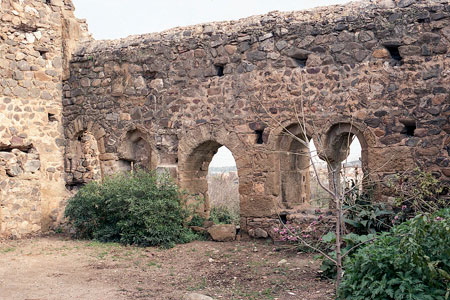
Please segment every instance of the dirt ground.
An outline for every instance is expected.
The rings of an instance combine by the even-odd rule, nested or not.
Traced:
[[[199,241],[183,245],[179,245],[172,249],[126,247],[111,243],[105,244],[89,241],[76,241],[60,236],[51,236],[25,240],[0,242],[0,300],[32,300],[71,299],[96,300],[149,299],[180,300],[187,292],[197,292],[218,299],[232,300],[269,299],[291,300],[295,299],[316,300],[333,299],[333,283],[317,279],[318,262],[313,259],[312,255],[283,251],[275,251],[272,244],[264,242],[246,241],[222,243]]]

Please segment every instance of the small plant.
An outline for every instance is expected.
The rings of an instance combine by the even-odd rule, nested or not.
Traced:
[[[373,234],[377,232],[388,231],[391,227],[392,219],[394,218],[395,212],[383,203],[374,203],[373,198],[373,189],[366,187],[364,191],[357,189],[351,189],[345,196],[343,205],[344,215],[344,221],[349,231],[362,235]]]
[[[390,232],[381,234],[374,242],[365,246],[355,253],[347,262],[345,274],[339,290],[339,299],[354,300],[372,299],[377,300],[444,300],[450,298],[450,209],[448,208],[432,214],[423,213],[408,221],[394,227]]]
[[[438,180],[430,173],[425,172],[419,169],[416,169],[411,172],[395,175],[394,178],[387,182],[387,186],[395,197],[396,205],[398,207],[402,207],[402,215],[405,219],[409,219],[420,213],[434,213],[440,209],[448,207],[450,203],[449,193],[450,189],[449,185]]]
[[[190,221],[189,220],[188,226],[196,226],[201,227],[206,219],[196,214],[194,214]]]
[[[212,221],[216,224],[239,224],[239,215],[236,214],[231,211],[226,207],[213,207],[210,212],[210,220]]]
[[[108,178],[102,183],[92,182],[81,188],[75,196],[69,199],[65,214],[71,226],[75,229],[77,237],[97,240],[103,242],[119,242],[123,244],[132,244],[142,246],[154,246],[171,247],[178,243],[184,243],[194,240],[196,236],[191,230],[184,226],[189,213],[184,205],[184,197],[168,175],[157,175],[152,172],[137,171],[132,174],[121,174]]]

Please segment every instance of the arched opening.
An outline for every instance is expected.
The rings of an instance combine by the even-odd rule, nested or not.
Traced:
[[[83,131],[74,140],[70,140],[68,144],[66,165],[67,181],[68,186],[73,187],[80,186],[92,181],[97,181],[102,179],[102,172],[99,157],[100,154],[98,144],[96,139],[92,133],[87,131]]]
[[[213,157],[209,165],[207,178],[208,182],[208,196],[210,203],[210,216],[213,221],[221,223],[231,223],[239,226],[240,216],[239,181],[235,160],[230,150],[226,146],[221,146]]]
[[[348,148],[348,155],[342,163],[342,169],[341,173],[342,179],[342,183],[346,190],[353,189],[359,193],[362,191],[362,185],[364,177],[362,166],[362,149],[361,144],[359,140],[356,136],[353,136],[353,140]]]
[[[289,209],[299,205],[308,204],[310,199],[310,174],[309,170],[310,164],[310,156],[308,148],[309,138],[305,134],[301,126],[295,124],[285,128],[281,134],[279,143],[280,157],[281,202],[284,207]]]
[[[330,183],[334,189],[338,190],[342,193],[350,189],[362,191],[367,179],[367,166],[368,146],[363,134],[354,124],[342,123],[334,126],[330,129],[326,137],[325,148],[326,146],[326,157],[329,162],[330,174]]]
[[[313,140],[311,139],[309,143],[310,154],[312,159],[312,162],[309,169],[310,173],[310,204],[312,207],[323,208],[328,208],[331,200],[330,194],[322,188],[320,184],[322,184],[327,187],[329,183],[329,170],[327,162],[320,157],[316,148]]]
[[[145,136],[141,131],[136,129],[127,132],[120,145],[118,149],[119,157],[119,169],[122,171],[130,171],[139,169],[146,170],[151,170],[151,149],[150,144],[146,141]]]
[[[201,215],[206,218],[210,217],[211,202],[210,201],[210,194],[215,197],[216,191],[209,191],[208,178],[208,173],[210,164],[213,158],[222,146],[223,145],[211,140],[202,143],[193,150],[188,156],[181,167],[180,176],[180,185],[184,188],[192,195],[198,197],[200,201],[196,210]],[[226,148],[223,148],[219,153],[219,159],[226,164],[231,160],[229,156],[232,153],[227,153]],[[211,169],[212,176],[217,170],[236,170],[235,167],[222,166],[226,168],[222,168],[217,169],[218,164],[216,159]],[[214,200],[217,201],[221,201],[220,199]],[[226,198],[224,194],[224,202]]]

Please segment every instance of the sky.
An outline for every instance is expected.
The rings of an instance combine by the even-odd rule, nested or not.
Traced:
[[[303,0],[72,0],[76,8],[75,14],[78,18],[87,19],[90,31],[96,39],[114,39],[128,36],[134,34],[157,32],[175,27],[191,25],[215,21],[233,20],[250,16],[267,13],[271,11],[288,11],[301,10],[321,6],[345,3],[349,0],[313,0],[309,1]]]
[[[254,15],[264,14],[273,11],[290,11],[301,10],[321,6],[347,3],[349,0],[313,0],[309,1],[303,0],[72,0],[76,8],[75,13],[76,17],[87,20],[90,32],[95,39],[114,39],[126,37],[130,35],[157,32],[176,27],[216,21],[234,20]],[[236,164],[231,153],[226,147],[222,147],[214,157],[210,165],[211,167],[232,166]],[[352,151],[349,158],[357,158],[360,152],[357,145]]]

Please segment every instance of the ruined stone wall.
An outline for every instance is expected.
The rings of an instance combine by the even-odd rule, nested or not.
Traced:
[[[96,136],[99,152],[99,168],[103,174],[130,168],[137,159],[124,155],[134,142],[128,137],[139,135],[141,144],[139,148],[148,147],[140,155],[149,160],[148,167],[169,169],[182,186],[195,193],[207,197],[206,175],[209,162],[219,146],[224,145],[233,153],[239,173],[242,225],[245,231],[258,227],[268,228],[278,212],[288,210],[293,215],[308,212],[308,185],[298,183],[308,180],[307,165],[294,155],[304,153],[302,146],[284,133],[286,129],[303,139],[303,134],[297,116],[303,113],[307,121],[307,138],[313,140],[322,155],[338,164],[343,158],[344,140],[355,135],[362,145],[362,162],[366,175],[377,181],[395,172],[408,170],[418,166],[433,173],[443,181],[450,181],[450,127],[449,74],[450,7],[447,1],[383,1],[378,5],[366,2],[317,9],[309,12],[273,13],[232,22],[215,23],[175,29],[157,34],[142,35],[115,41],[97,41],[85,44],[78,49],[70,65],[71,76],[64,84],[64,122],[67,138],[73,141],[85,131]],[[378,199],[383,202],[389,198],[379,188]],[[67,149],[68,160],[74,153],[73,147]]]
[[[66,0],[0,0],[0,192],[0,238],[11,237],[18,237],[46,230],[60,218],[61,209],[68,194],[65,185],[64,162],[64,148],[65,142],[62,123],[62,88],[63,70],[67,69],[68,57],[75,46],[75,42],[81,38],[86,30],[85,25],[74,18],[72,2]]]

